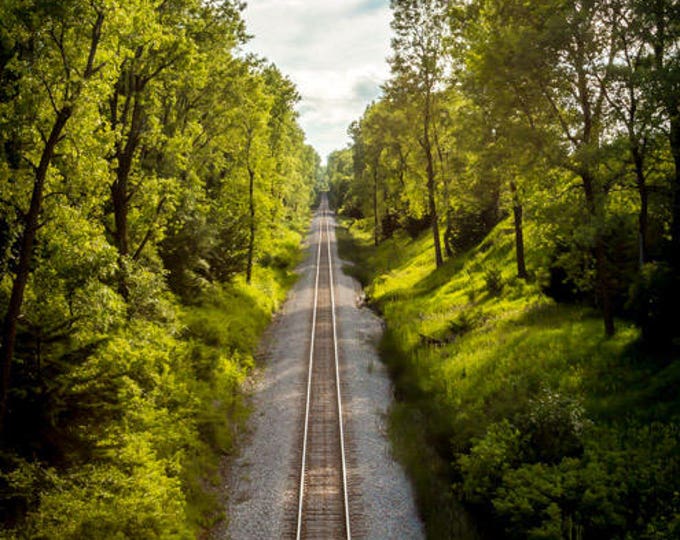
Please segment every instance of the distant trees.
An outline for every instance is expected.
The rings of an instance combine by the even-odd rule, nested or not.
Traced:
[[[606,335],[614,334],[614,315],[634,316],[644,327],[658,326],[668,308],[663,298],[677,298],[679,287],[662,276],[678,272],[678,153],[676,149],[678,126],[678,8],[673,1],[641,2],[634,0],[565,3],[551,0],[535,2],[480,0],[473,2],[394,1],[392,74],[382,99],[366,110],[354,139],[354,153],[366,162],[366,151],[378,136],[383,152],[376,175],[386,194],[383,204],[361,210],[373,219],[376,232],[382,225],[376,214],[398,213],[397,226],[406,229],[425,212],[431,220],[437,265],[443,263],[439,227],[445,225],[445,246],[448,257],[470,245],[460,239],[477,241],[504,216],[512,212],[515,232],[518,276],[525,279],[540,269],[527,267],[525,252],[539,248],[526,243],[524,227],[527,222],[551,231],[543,250],[552,280],[562,279],[593,297],[602,314]],[[359,192],[368,179],[358,173],[344,193]],[[633,314],[645,301],[650,308],[643,314]]]

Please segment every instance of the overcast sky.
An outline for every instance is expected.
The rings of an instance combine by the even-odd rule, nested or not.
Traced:
[[[308,142],[313,145],[324,162],[330,152],[344,147],[348,144],[347,128],[352,121],[359,118],[368,104],[380,95],[380,86],[389,76],[389,68],[386,62],[389,51],[391,13],[388,0],[249,0],[244,14],[248,32],[255,37],[248,43],[246,50],[255,52],[273,62],[295,82],[302,97],[299,107],[301,125],[306,133]]]

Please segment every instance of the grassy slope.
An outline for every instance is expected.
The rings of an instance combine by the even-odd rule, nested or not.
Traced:
[[[204,526],[212,526],[214,520],[224,517],[212,492],[204,489],[203,481],[207,471],[216,483],[222,481],[216,474],[219,461],[223,454],[234,450],[249,415],[240,387],[255,364],[254,356],[261,337],[273,315],[281,306],[298,276],[294,271],[304,255],[301,248],[302,234],[290,230],[275,242],[268,253],[266,267],[260,262],[255,265],[251,283],[247,284],[242,276],[238,276],[232,283],[216,287],[196,305],[184,308],[182,317],[185,328],[185,337],[193,343],[191,354],[197,373],[205,373],[206,380],[216,380],[215,365],[223,362],[222,387],[234,395],[222,399],[228,402],[226,407],[216,411],[221,416],[206,419],[205,425],[211,432],[202,434],[210,441],[211,451],[206,451],[193,466],[189,475],[191,485],[186,486],[191,521]]]
[[[249,418],[242,383],[255,362],[254,357],[259,338],[296,278],[294,270],[302,255],[300,232],[285,232],[271,244],[266,259],[255,266],[251,285],[238,275],[231,283],[211,285],[192,305],[171,304],[173,319],[167,324],[142,320],[121,329],[82,365],[73,390],[79,400],[84,396],[104,409],[95,424],[83,424],[97,454],[87,462],[60,469],[25,460],[15,460],[13,472],[0,474],[3,491],[0,501],[28,501],[26,516],[22,515],[13,529],[0,530],[0,538],[198,538],[224,515],[218,499],[208,484],[220,481],[217,472],[221,457],[234,449]],[[167,294],[157,302],[175,302],[174,296]]]
[[[505,420],[518,426],[547,394],[580,410],[581,403],[589,426],[612,425],[622,418],[634,419],[635,424],[649,425],[653,421],[667,421],[680,413],[680,401],[674,390],[680,381],[680,362],[645,358],[637,349],[638,330],[619,320],[617,336],[604,340],[602,324],[596,313],[585,307],[558,305],[541,294],[537,286],[516,279],[512,227],[504,221],[475,250],[451,260],[438,270],[434,268],[432,242],[429,233],[415,240],[400,235],[373,249],[369,235],[357,222],[341,235],[342,251],[357,263],[352,270],[366,285],[369,299],[385,318],[388,330],[383,345],[384,358],[394,375],[400,401],[391,415],[397,450],[414,479],[430,537],[474,537],[469,522],[455,501],[462,497],[475,504],[476,511],[497,520],[492,529],[528,536],[532,523],[513,529],[516,511],[498,512],[499,504],[488,499],[498,495],[499,471],[485,475],[492,485],[486,491],[475,488],[475,466],[489,465],[481,459],[461,466],[461,456],[478,455],[484,438]],[[502,292],[491,295],[486,279],[491,268],[502,274]],[[539,261],[530,256],[529,267],[536,268]],[[458,484],[458,496],[454,496],[450,485]],[[497,464],[500,471],[506,471],[505,464]]]

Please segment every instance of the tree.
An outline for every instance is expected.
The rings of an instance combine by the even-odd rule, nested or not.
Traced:
[[[77,537],[88,531],[97,536],[197,536],[202,509],[189,508],[206,465],[233,444],[233,415],[240,415],[239,386],[250,362],[255,340],[275,306],[309,212],[320,160],[305,140],[294,109],[297,90],[277,69],[236,52],[245,37],[239,1],[101,2],[94,0],[51,1],[5,1],[0,7],[0,304],[4,324],[0,343],[1,381],[0,525],[10,536]],[[274,266],[251,285],[233,277],[248,270],[249,278],[258,266]],[[252,293],[263,289],[263,280],[273,297]],[[239,316],[238,333],[227,322]]]
[[[84,101],[86,108],[90,90],[109,76],[110,51],[100,51],[106,21],[111,12],[103,5],[70,1],[56,6],[40,5],[31,13],[10,5],[3,10],[3,17],[14,34],[2,36],[6,39],[19,35],[25,39],[15,41],[12,54],[21,57],[22,61],[9,68],[14,74],[16,87],[14,99],[10,101],[10,118],[3,118],[3,124],[9,120],[21,122],[30,134],[25,140],[14,139],[21,149],[17,151],[18,160],[8,172],[16,185],[24,186],[30,193],[28,208],[18,207],[22,222],[11,292],[2,326],[0,404],[0,432],[3,427],[7,411],[12,361],[14,357],[18,323],[32,266],[36,237],[41,225],[41,218],[46,192],[52,179],[51,168],[58,147],[63,140],[68,123]],[[18,202],[24,199],[25,195],[16,194]],[[37,102],[41,110],[33,109]]]
[[[673,0],[656,0],[649,2],[630,0],[632,15],[636,23],[635,28],[642,41],[647,45],[651,67],[651,93],[661,109],[668,128],[666,133],[674,165],[674,172],[671,184],[672,201],[671,206],[671,262],[676,272],[680,271],[680,64],[678,60],[680,53],[680,6]]]
[[[176,95],[176,84],[183,81],[175,76],[179,70],[188,70],[197,54],[197,37],[204,39],[208,29],[214,26],[221,28],[225,35],[220,39],[228,44],[237,42],[239,27],[232,22],[236,15],[234,11],[216,12],[208,5],[202,6],[194,0],[184,0],[176,3],[163,3],[139,11],[127,39],[130,54],[122,57],[119,78],[104,110],[116,135],[115,151],[110,156],[114,177],[110,187],[113,218],[111,236],[120,256],[119,287],[124,297],[129,294],[127,280],[128,266],[139,259],[167,203],[167,195],[144,197],[149,192],[171,192],[172,175],[159,174],[158,145],[170,138],[170,133],[164,133],[160,114],[166,113],[154,98],[166,91],[166,97]],[[130,213],[135,204],[139,214],[147,215],[145,231],[137,231],[135,225],[130,223]],[[199,81],[204,80],[200,73],[194,73]],[[136,245],[130,243],[134,238]]]
[[[326,168],[326,175],[328,180],[329,194],[329,200],[331,205],[336,211],[351,215],[356,212],[353,211],[354,203],[350,200],[353,183],[353,174],[352,151],[351,147],[341,150],[336,150],[329,155]]]
[[[556,165],[569,171],[580,179],[587,219],[583,226],[590,231],[595,269],[595,286],[602,311],[606,335],[614,334],[614,309],[612,295],[611,272],[607,259],[605,237],[607,198],[611,186],[603,166],[603,150],[607,142],[607,91],[612,79],[613,63],[621,48],[615,33],[619,17],[615,7],[608,2],[580,2],[568,5],[550,0],[530,4],[515,2],[509,4],[490,0],[480,3],[481,20],[478,27],[480,35],[485,34],[475,54],[493,64],[499,70],[495,80],[502,92],[513,92],[518,112],[522,113],[533,129],[540,129],[552,139],[556,136],[556,145],[542,147]],[[537,107],[541,111],[538,117],[533,112]]]
[[[437,183],[433,150],[433,124],[436,120],[436,91],[443,84],[446,73],[444,49],[447,27],[445,23],[447,4],[444,0],[392,0],[393,19],[391,25],[395,35],[392,41],[393,56],[389,60],[392,72],[392,79],[388,82],[386,87],[388,94],[395,96],[405,93],[416,100],[418,105],[421,134],[418,141],[423,151],[426,162],[428,208],[430,216],[434,245],[436,266],[443,264],[437,207]]]
[[[256,246],[256,237],[258,229],[258,213],[259,185],[255,180],[264,178],[271,173],[273,166],[270,154],[267,150],[269,135],[267,123],[268,115],[272,105],[272,96],[266,93],[266,87],[255,66],[247,66],[241,81],[242,86],[238,95],[234,96],[237,100],[238,107],[232,132],[232,146],[229,151],[234,157],[236,167],[247,174],[247,214],[248,232],[247,259],[245,272],[247,283],[251,282]]]

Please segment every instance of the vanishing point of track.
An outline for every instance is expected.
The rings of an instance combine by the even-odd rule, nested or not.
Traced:
[[[344,433],[334,293],[334,284],[328,206],[325,196],[319,210],[319,227],[312,321],[301,459],[296,534],[296,539],[351,539],[350,513]]]

